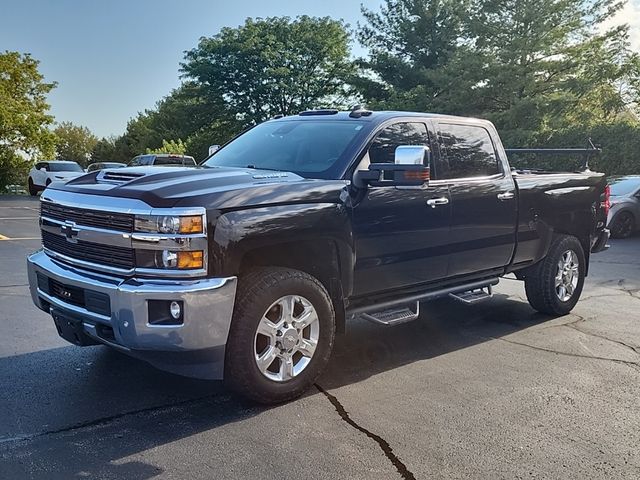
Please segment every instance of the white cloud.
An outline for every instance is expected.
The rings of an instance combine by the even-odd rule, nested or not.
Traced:
[[[612,27],[627,23],[630,27],[630,41],[631,47],[635,52],[640,52],[640,0],[627,0],[623,8],[613,17],[609,19],[601,25],[601,30],[606,30]]]

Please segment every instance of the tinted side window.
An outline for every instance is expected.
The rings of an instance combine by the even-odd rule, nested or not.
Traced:
[[[441,144],[441,152],[440,163],[437,174],[439,179],[467,178],[488,176],[500,173],[501,169],[497,157],[489,132],[484,127],[466,125],[440,124],[439,136]]]
[[[425,124],[414,122],[392,124],[385,128],[376,136],[369,149],[369,158],[371,163],[394,163],[396,147],[403,145],[428,145],[428,136]]]

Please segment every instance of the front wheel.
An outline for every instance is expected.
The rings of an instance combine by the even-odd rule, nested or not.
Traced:
[[[37,194],[37,190],[31,178],[29,178],[28,181],[28,190],[30,195],[32,196],[36,196]]]
[[[261,268],[250,272],[240,279],[226,351],[225,368],[225,382],[234,391],[257,402],[269,404],[284,402],[299,396],[313,384],[328,362],[333,345],[335,330],[334,310],[329,296],[323,285],[315,278],[301,271],[281,268]]]
[[[533,308],[543,313],[554,315],[566,315],[574,308],[582,292],[586,271],[586,266],[584,253],[581,243],[573,236],[561,235],[556,237],[547,255],[525,278],[525,288],[528,301]]]

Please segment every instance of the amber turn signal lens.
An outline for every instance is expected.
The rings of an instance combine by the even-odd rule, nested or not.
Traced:
[[[199,269],[203,268],[203,251],[181,251],[177,253],[177,269]]]
[[[428,181],[430,178],[430,172],[427,168],[426,170],[416,171],[406,171],[404,172],[404,176],[405,180],[407,180]]]
[[[185,234],[198,233],[203,233],[203,220],[201,215],[197,215],[195,216],[187,216],[179,217],[180,223],[179,233]]]

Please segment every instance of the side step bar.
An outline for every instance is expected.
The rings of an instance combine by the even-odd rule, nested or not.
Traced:
[[[395,325],[411,321],[417,319],[419,316],[419,302],[416,302],[412,310],[409,306],[405,307],[397,307],[392,309],[370,313],[361,313],[360,317],[369,321],[387,326]]]
[[[491,298],[493,296],[492,285],[488,285],[485,287],[466,291],[458,293],[450,293],[449,296],[455,299],[467,304],[471,304],[487,299]]]
[[[369,305],[365,305],[346,310],[348,316],[359,316],[375,323],[386,325],[394,325],[410,321],[419,317],[419,302],[444,297],[449,295],[466,303],[472,303],[490,297],[492,293],[492,286],[497,285],[500,279],[496,277],[470,283],[412,295]]]

